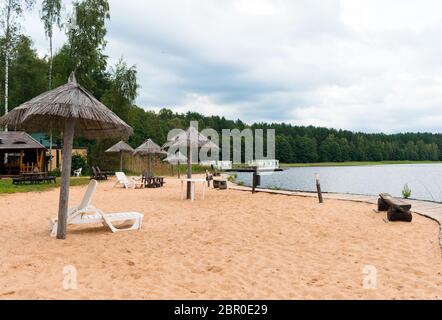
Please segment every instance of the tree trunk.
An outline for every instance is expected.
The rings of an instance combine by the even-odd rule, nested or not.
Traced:
[[[69,196],[69,188],[71,171],[72,157],[72,151],[74,134],[75,124],[74,119],[65,119],[65,128],[63,136],[63,149],[62,172],[62,176],[60,192],[58,221],[57,239],[66,239],[67,221],[68,206]]]
[[[149,178],[152,177],[153,177],[152,168],[152,156],[150,153],[148,156],[148,174]]]
[[[9,111],[8,105],[9,91],[9,55],[11,42],[10,39],[10,24],[11,8],[11,4],[12,3],[8,2],[6,15],[6,19],[5,44],[5,98],[4,96],[5,103],[4,107],[5,111],[4,110],[4,115],[7,115]],[[5,131],[8,131],[8,127],[6,125],[5,127]]]
[[[53,63],[53,51],[52,34],[49,38],[50,44],[50,56],[49,73],[49,90],[53,89],[52,88],[52,81]]]

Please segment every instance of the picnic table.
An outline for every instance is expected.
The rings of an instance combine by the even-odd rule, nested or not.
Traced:
[[[13,178],[13,184],[17,185],[30,183],[29,184],[50,183],[56,183],[56,179],[54,176],[50,176],[45,172],[40,172],[36,173],[22,173],[19,177]]]
[[[158,188],[163,187],[165,183],[164,180],[166,178],[162,177],[150,177],[147,175],[143,175],[142,180],[143,183],[146,188]]]

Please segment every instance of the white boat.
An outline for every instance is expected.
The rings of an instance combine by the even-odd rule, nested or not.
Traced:
[[[252,160],[254,161],[250,161],[246,164],[250,167],[255,167],[262,170],[265,169],[272,170],[279,169],[280,167],[280,165],[279,160]]]
[[[215,169],[220,170],[228,170],[232,169],[233,166],[232,161],[202,161],[201,160],[200,165],[205,167],[209,167],[213,166]]]

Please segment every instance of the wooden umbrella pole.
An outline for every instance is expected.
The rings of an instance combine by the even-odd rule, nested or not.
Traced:
[[[178,170],[177,168],[178,172],[178,179],[182,178],[181,177],[181,163],[182,162],[178,161]]]
[[[123,151],[120,151],[120,172],[123,172]]]
[[[50,130],[50,152],[49,163],[50,161],[49,170],[49,171],[52,176],[52,166],[53,162],[51,161],[53,161],[52,156],[53,148],[52,146],[53,142],[52,127]]]
[[[153,176],[152,173],[152,156],[150,153],[148,156],[148,170],[149,178]]]
[[[190,179],[192,178],[192,170],[191,166],[192,160],[191,148],[191,144],[189,140],[187,147],[187,151],[188,155],[187,160],[187,178]],[[190,181],[188,181],[187,184],[187,199],[191,199],[191,185],[192,185]]]
[[[71,171],[72,157],[72,151],[74,135],[75,124],[74,119],[65,119],[65,128],[63,136],[63,149],[62,172],[62,176],[60,192],[57,235],[57,239],[66,239],[67,222],[67,218],[69,195],[69,188]]]

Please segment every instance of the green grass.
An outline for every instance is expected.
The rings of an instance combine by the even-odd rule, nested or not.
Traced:
[[[441,164],[442,162],[438,161],[381,161],[377,162],[340,162],[318,163],[303,163],[285,164],[281,164],[281,167],[285,168],[292,167],[326,167],[349,166],[368,166],[385,165],[389,165],[412,164]]]
[[[28,185],[30,184],[22,185],[13,185],[11,179],[4,179],[0,180],[0,195],[3,194],[24,193],[31,192],[42,192],[58,188],[60,185],[61,178],[57,178],[57,184],[40,184]],[[73,186],[83,186],[89,184],[90,179],[86,177],[81,178],[71,178],[70,185]]]

